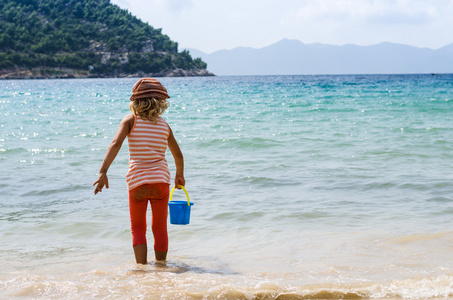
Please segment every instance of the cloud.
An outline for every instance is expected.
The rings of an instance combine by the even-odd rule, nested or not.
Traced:
[[[179,12],[189,8],[193,7],[194,5],[193,1],[189,0],[164,0],[166,4],[166,5],[170,10]]]
[[[151,16],[153,11],[166,11],[169,13],[178,13],[190,8],[194,6],[194,0],[111,0],[112,3],[129,10],[135,10],[139,8],[148,12],[148,10]]]
[[[120,5],[155,28],[162,28],[163,33],[179,43],[180,47],[195,48],[209,53],[221,49],[229,49],[241,46],[261,48],[284,38],[297,39],[305,43],[347,44],[370,45],[386,41],[426,47],[440,47],[452,42],[451,31],[453,27],[453,0],[279,0],[114,0],[110,2]]]
[[[450,43],[452,39],[449,28],[453,28],[453,1],[446,0],[313,0],[300,1],[297,8],[292,11],[288,11],[285,17],[280,20],[280,27],[288,38],[295,38],[307,43],[317,42],[340,45],[345,44],[371,45],[387,41],[397,43],[407,44],[422,47],[440,47]]]
[[[121,7],[121,8],[128,9],[129,11],[130,5],[130,4],[128,0],[111,0],[112,4],[115,4]]]
[[[145,2],[142,0],[115,0],[115,2],[125,1],[129,1],[129,2],[138,4],[141,3],[145,5],[147,6],[145,7],[151,7],[157,9],[164,9],[170,12],[180,12],[193,6],[194,4],[192,0],[148,0]]]
[[[307,1],[297,12],[293,17],[304,20],[309,20],[318,22],[321,21],[353,23],[364,23],[384,25],[405,24],[424,24],[435,20],[435,16],[439,14],[444,6],[448,6],[448,1],[398,0],[325,0],[321,1]]]

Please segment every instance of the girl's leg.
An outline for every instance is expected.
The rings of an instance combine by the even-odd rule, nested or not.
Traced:
[[[146,193],[146,186],[141,186],[129,192],[129,205],[130,215],[133,246],[136,262],[142,264],[147,264],[147,247],[146,232],[147,226],[146,219],[146,215],[148,200]]]
[[[138,264],[147,264],[147,244],[145,243],[146,244],[142,244],[134,246],[133,247],[134,253],[137,265]]]
[[[156,192],[155,197],[151,198],[152,222],[152,229],[154,237],[154,243],[155,257],[157,261],[165,261],[166,259],[168,248],[167,218],[168,214],[169,186],[168,184],[164,183],[154,184],[153,186]]]

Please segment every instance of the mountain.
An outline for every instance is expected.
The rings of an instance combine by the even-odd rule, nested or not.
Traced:
[[[0,0],[0,70],[3,77],[37,77],[62,76],[72,77],[95,76],[172,76],[213,75],[206,70],[207,64],[200,59],[193,59],[187,51],[178,52],[178,44],[162,33],[160,29],[156,29],[115,5],[108,0]]]
[[[297,40],[284,39],[272,45],[260,49],[241,47],[230,50],[221,50],[208,54],[195,49],[186,49],[195,57],[199,57],[208,63],[210,70],[218,75],[280,75],[313,74],[385,74],[408,73],[453,73],[453,44],[435,50],[385,42],[380,44],[369,46],[359,46],[350,44],[341,46],[337,46],[317,43],[311,44],[305,44]]]

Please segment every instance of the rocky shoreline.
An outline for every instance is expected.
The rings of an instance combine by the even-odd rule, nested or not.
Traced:
[[[21,79],[59,79],[82,78],[124,78],[147,77],[179,77],[214,76],[216,75],[204,69],[194,69],[190,70],[176,69],[167,70],[157,73],[145,74],[147,73],[141,72],[130,74],[121,73],[115,74],[104,74],[92,73],[88,71],[63,68],[37,68],[33,69],[26,69],[10,71],[4,70],[0,72],[0,80]]]

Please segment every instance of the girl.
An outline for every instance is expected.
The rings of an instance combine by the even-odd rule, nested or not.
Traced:
[[[184,162],[182,153],[174,137],[171,129],[161,116],[170,104],[166,101],[169,97],[165,88],[158,80],[151,78],[144,78],[136,82],[133,89],[130,106],[132,112],[123,119],[115,136],[108,149],[99,172],[99,178],[92,186],[96,185],[94,193],[102,192],[103,187],[109,188],[107,173],[108,169],[118,153],[125,138],[128,137],[130,157],[129,162],[129,170],[126,178],[129,196],[129,205],[133,245],[136,262],[142,264],[147,264],[146,215],[148,200],[151,204],[152,216],[152,230],[154,237],[154,243],[155,257],[157,261],[165,261],[168,249],[167,221],[169,193],[170,175],[165,155],[167,145],[173,155],[176,167],[176,173],[174,182],[176,187],[185,185],[184,172]]]

